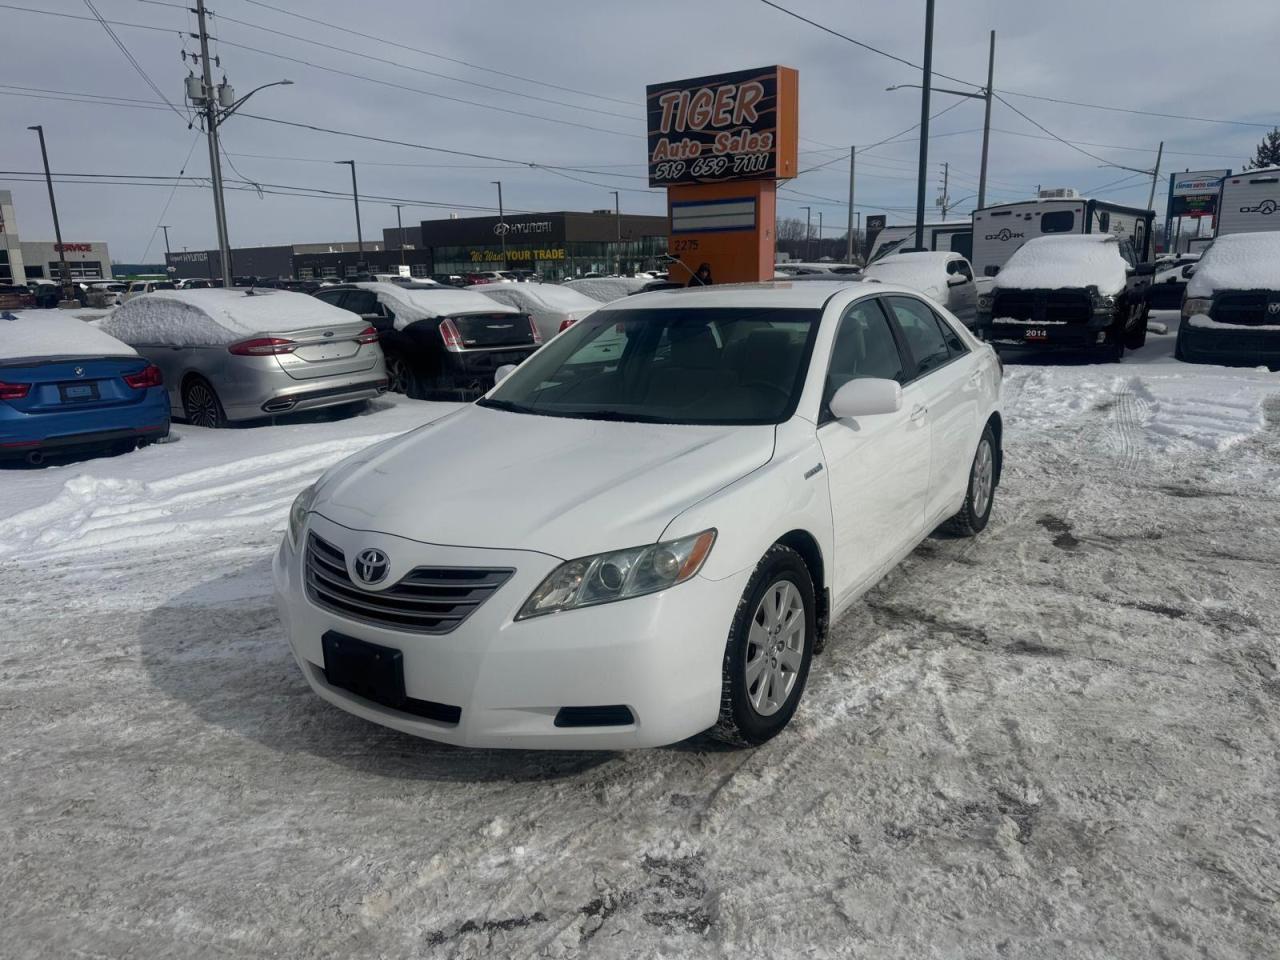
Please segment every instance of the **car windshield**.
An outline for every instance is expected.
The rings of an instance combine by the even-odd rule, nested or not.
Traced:
[[[681,424],[776,424],[789,418],[796,408],[821,314],[819,309],[667,308],[601,311],[578,323],[527,360],[480,404],[513,412],[575,418]]]

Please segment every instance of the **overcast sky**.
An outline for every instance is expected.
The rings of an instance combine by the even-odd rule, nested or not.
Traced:
[[[240,175],[223,163],[227,178],[347,191],[350,172],[331,161],[355,159],[363,194],[446,204],[443,208],[404,207],[405,223],[496,205],[495,179],[502,179],[508,211],[610,208],[619,188],[624,212],[665,212],[663,192],[646,190],[643,102],[645,84],[776,63],[800,70],[801,170],[838,156],[840,148],[882,140],[919,120],[919,91],[885,91],[890,84],[919,82],[919,71],[854,46],[753,0],[415,2],[411,0],[266,0],[270,6],[320,20],[312,23],[247,0],[210,0],[222,69],[239,92],[285,77],[296,85],[262,91],[245,111],[384,138],[594,172],[548,171],[339,137],[237,116],[223,127],[224,145]],[[1266,124],[1280,120],[1273,87],[1280,8],[1274,0],[1240,0],[1226,17],[1202,3],[1179,0],[943,0],[938,4],[934,69],[979,84],[985,79],[988,30],[997,30],[996,88],[1113,106]],[[97,22],[0,9],[0,170],[39,171],[39,145],[27,125],[44,124],[54,172],[175,176],[184,165],[188,175],[208,176],[208,149],[169,108],[37,99],[13,93],[64,92],[151,101],[158,98]],[[1048,129],[1111,162],[1150,169],[1158,140],[1165,140],[1164,171],[1242,166],[1265,131],[1261,127],[1154,118],[1007,96],[1011,103]],[[64,240],[109,242],[115,260],[162,259],[161,222],[169,224],[173,249],[204,249],[216,243],[209,189],[145,186],[58,184]],[[1037,184],[1072,187],[1122,202],[1145,204],[1149,181],[1107,186],[1128,175],[1053,140],[997,101],[994,112],[989,195],[993,201],[1031,196]],[[246,193],[229,194],[229,229],[233,246],[355,239],[350,201]],[[179,108],[194,20],[183,4],[145,0],[92,0],[105,19],[162,29],[114,26],[120,39],[159,87]],[[922,59],[924,0],[779,0],[790,9],[915,63]],[[930,203],[945,160],[952,165],[951,197],[966,216],[976,191],[983,104],[936,94],[933,112],[958,103],[932,126]],[[864,214],[887,210],[891,222],[910,220],[917,141],[904,140],[875,148],[859,162],[858,199]],[[848,167],[843,159],[793,180],[779,196],[782,215],[803,216],[802,205],[823,211],[826,235],[843,233]],[[0,174],[0,188],[12,189],[22,237],[48,240],[53,232],[44,185]],[[385,202],[361,203],[366,238],[395,223],[395,210]],[[92,17],[84,0],[13,0],[15,6]],[[352,36],[348,27],[388,42]]]

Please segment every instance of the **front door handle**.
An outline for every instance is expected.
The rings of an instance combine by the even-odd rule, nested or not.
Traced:
[[[910,412],[910,420],[914,422],[918,422],[923,420],[928,412],[928,408],[923,405],[918,405]]]

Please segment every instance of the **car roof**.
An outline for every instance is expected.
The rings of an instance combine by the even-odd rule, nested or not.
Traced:
[[[727,284],[702,287],[686,287],[679,290],[644,292],[600,306],[602,310],[634,309],[704,309],[742,307],[806,308],[822,309],[832,297],[844,292],[853,292],[860,296],[897,292],[919,298],[920,292],[899,284],[871,283],[856,279],[838,280],[800,280],[777,280],[755,283]]]

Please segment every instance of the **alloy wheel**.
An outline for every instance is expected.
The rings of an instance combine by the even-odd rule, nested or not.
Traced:
[[[209,428],[217,427],[219,422],[219,414],[218,401],[211,388],[202,382],[193,383],[187,390],[185,406],[188,420],[192,425]]]
[[[803,662],[806,622],[803,596],[794,583],[784,579],[775,582],[766,590],[753,615],[748,633],[744,666],[746,694],[752,708],[759,716],[766,717],[775,714],[786,704],[794,689]]]
[[[994,455],[989,441],[984,437],[980,442],[974,463],[970,494],[974,514],[980,517],[987,513],[994,486]]]
[[[407,395],[409,391],[409,374],[405,363],[399,356],[388,356],[385,361],[388,380],[388,389],[392,392]]]

